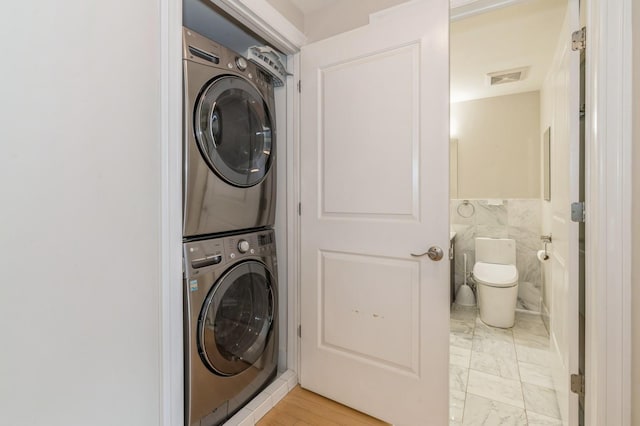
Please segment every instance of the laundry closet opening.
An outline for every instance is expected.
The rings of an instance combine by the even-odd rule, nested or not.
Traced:
[[[223,424],[252,402],[266,387],[288,389],[291,373],[283,377],[291,360],[287,360],[289,293],[287,283],[288,255],[287,215],[288,95],[288,57],[209,0],[183,0],[182,56],[183,82],[183,211],[184,377],[185,424],[207,426]]]

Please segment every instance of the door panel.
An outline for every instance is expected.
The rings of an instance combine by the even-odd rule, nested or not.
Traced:
[[[417,374],[419,341],[419,306],[419,269],[416,261],[322,251],[319,282],[321,287],[320,336],[322,346],[343,352],[364,361]]]
[[[321,189],[323,200],[323,214],[340,215],[374,216],[378,218],[402,218],[415,219],[417,215],[417,180],[412,179],[417,172],[418,134],[418,118],[416,114],[418,102],[419,44],[415,44],[388,51],[370,53],[363,57],[327,67],[320,70],[319,88],[322,105],[320,121],[322,136],[319,149],[323,155]],[[388,167],[401,173],[383,173]],[[358,108],[357,113],[353,114],[353,108]],[[344,102],[349,98],[354,102]]]
[[[300,381],[303,387],[396,425],[448,425],[448,372],[449,262],[435,262],[426,257],[412,257],[410,253],[423,253],[431,246],[448,247],[449,162],[448,3],[442,0],[424,0],[401,5],[363,27],[307,46],[302,49],[301,142],[301,317],[302,325]]]
[[[579,225],[571,221],[571,203],[579,199],[579,63],[580,53],[571,50],[571,32],[579,28],[578,0],[569,0],[566,16],[556,61],[558,65],[552,74],[554,94],[553,102],[554,120],[552,127],[551,154],[551,197],[553,248],[551,256],[551,287],[550,328],[552,359],[552,373],[560,411],[564,424],[578,425],[578,397],[570,391],[570,375],[578,373],[579,348],[578,333],[579,315],[578,311],[579,295],[578,291]]]

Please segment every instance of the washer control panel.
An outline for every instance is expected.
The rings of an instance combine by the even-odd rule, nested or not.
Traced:
[[[243,239],[240,239],[237,246],[239,252],[244,254],[244,253],[248,252],[250,248],[250,244],[247,240]]]
[[[195,241],[184,244],[184,265],[186,276],[198,276],[213,269],[222,268],[226,268],[231,264],[246,258],[252,257],[271,256],[275,254],[275,240],[273,230],[267,230],[252,233],[233,236],[229,236],[215,239]]]
[[[201,242],[191,243],[186,247],[185,260],[187,260],[189,266],[193,269],[199,269],[220,264],[224,259],[224,249],[222,241],[208,241],[206,242]]]

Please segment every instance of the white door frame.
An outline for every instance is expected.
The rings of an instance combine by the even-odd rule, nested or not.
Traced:
[[[161,203],[160,207],[161,221],[160,237],[161,273],[160,339],[161,361],[159,368],[161,399],[159,418],[162,426],[182,426],[184,422],[184,411],[183,390],[184,386],[183,363],[182,246],[182,7],[182,1],[160,0],[161,42],[160,50],[161,116]]]
[[[631,184],[632,178],[631,63],[632,59],[631,20],[631,8],[633,0],[587,0],[587,6],[586,130],[586,233],[586,313],[586,425],[630,425],[631,363]]]
[[[587,164],[587,313],[586,336],[587,366],[586,424],[593,426],[606,424],[630,426],[631,362],[631,232],[631,35],[631,0],[586,0],[587,16]],[[161,228],[159,232],[162,264],[161,277],[162,295],[160,324],[162,364],[158,368],[162,391],[159,417],[163,426],[183,426],[182,291],[181,233],[182,229],[182,78],[181,47],[182,5],[180,1],[161,0],[161,71],[161,177]],[[299,218],[297,211],[299,196],[298,118],[295,109],[299,103],[297,91],[289,90],[291,106],[288,105],[287,152],[287,215],[289,267],[286,272],[289,288],[288,367],[297,372],[299,350],[295,332],[299,319],[299,272],[297,250],[299,242]],[[215,0],[219,6],[289,54],[295,75],[287,83],[293,85],[298,80],[297,51],[306,41],[305,37],[265,0]]]

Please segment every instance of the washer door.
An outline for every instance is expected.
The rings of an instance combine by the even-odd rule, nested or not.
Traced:
[[[226,376],[236,375],[256,363],[266,348],[271,334],[275,307],[274,285],[271,275],[264,264],[256,261],[248,261],[236,265],[224,274],[212,288],[206,298],[198,322],[198,343],[200,355],[205,364],[215,373]]]
[[[213,80],[204,90],[196,106],[194,120],[195,135],[201,152],[209,166],[217,175],[229,184],[240,187],[249,187],[260,183],[269,171],[272,161],[272,149],[275,139],[271,116],[267,105],[261,95],[252,85],[242,78],[233,76],[225,76]]]

